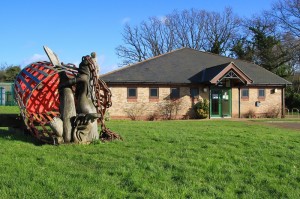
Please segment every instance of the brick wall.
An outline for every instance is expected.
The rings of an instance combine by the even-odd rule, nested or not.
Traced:
[[[281,88],[276,88],[276,93],[274,87],[266,87],[265,90],[265,98],[259,98],[258,95],[258,88],[249,88],[249,98],[244,98],[246,99],[241,98],[240,101],[240,105],[241,117],[246,117],[249,110],[251,110],[255,113],[256,117],[265,117],[268,112],[277,111],[279,112],[279,117],[281,116],[282,104],[281,100],[282,90]],[[238,93],[238,88],[233,88],[232,91],[232,117],[238,118],[238,100],[239,102]],[[256,106],[256,101],[260,102],[260,106]]]
[[[112,94],[112,107],[108,108],[109,113],[112,118],[128,118],[126,111],[135,109],[137,111],[141,112],[141,119],[145,119],[155,112],[159,112],[162,104],[167,100],[170,99],[170,91],[171,91],[169,86],[159,86],[159,99],[150,99],[149,95],[149,86],[143,86],[131,85],[129,86],[110,86]],[[203,91],[203,87],[199,87],[199,96],[192,101],[190,94],[190,87],[184,87],[179,87],[180,91],[180,104],[177,116],[178,118],[187,117],[192,117],[194,113],[191,109],[193,103],[197,103],[200,100],[204,98],[208,99],[208,91],[206,92]],[[137,99],[127,99],[127,87],[137,87]],[[152,84],[150,87],[153,87]]]
[[[108,109],[109,113],[112,118],[128,118],[128,113],[127,115],[126,110],[135,110],[139,112],[140,119],[147,119],[151,115],[156,112],[160,112],[161,105],[165,100],[170,98],[170,86],[157,86],[159,89],[159,99],[150,99],[149,94],[149,87],[153,87],[153,85],[145,86],[132,85],[128,86],[110,86],[112,94],[112,107]],[[275,93],[273,88],[265,88],[265,99],[258,99],[258,88],[249,88],[249,99],[240,99],[240,103],[241,117],[245,117],[249,110],[253,110],[257,117],[263,117],[267,112],[271,110],[275,107],[279,111],[279,117],[281,114],[281,95],[282,89],[278,87]],[[195,115],[192,109],[191,110],[192,105],[196,103],[202,99],[209,99],[209,91],[204,92],[202,86],[196,87],[199,88],[199,96],[192,101],[190,94],[190,87],[180,86],[180,109],[178,112],[178,118],[182,118],[184,117],[191,118]],[[239,97],[238,88],[232,88],[232,118],[239,118],[239,109],[238,105],[239,101]],[[137,99],[127,99],[127,87],[137,87]],[[255,106],[255,101],[260,101],[260,107]]]

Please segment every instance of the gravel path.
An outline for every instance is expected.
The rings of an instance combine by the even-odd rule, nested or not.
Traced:
[[[292,121],[272,121],[268,122],[265,122],[273,126],[279,127],[281,128],[285,128],[299,130],[300,132],[300,122]]]

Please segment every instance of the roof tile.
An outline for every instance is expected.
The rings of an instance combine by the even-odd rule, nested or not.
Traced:
[[[104,81],[113,83],[138,82],[145,83],[149,82],[154,83],[203,83],[207,82],[207,80],[216,75],[219,70],[227,66],[230,62],[234,62],[234,64],[244,72],[247,76],[253,80],[253,84],[278,84],[282,85],[291,84],[290,82],[263,68],[253,63],[241,60],[226,57],[206,52],[199,51],[188,48],[182,48],[138,63],[137,63],[103,75],[101,76]]]

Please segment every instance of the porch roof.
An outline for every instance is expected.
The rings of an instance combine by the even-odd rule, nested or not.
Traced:
[[[229,62],[231,63],[227,63],[220,65],[205,69],[202,72],[202,82],[208,82],[206,83],[216,84],[224,78],[234,78],[238,79],[245,84],[250,84],[254,81],[246,75],[241,69],[234,64],[234,62]],[[233,73],[235,77],[228,77],[229,73]]]

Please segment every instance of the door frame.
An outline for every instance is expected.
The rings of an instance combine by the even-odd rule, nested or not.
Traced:
[[[211,87],[210,90],[209,96],[210,114],[210,118],[231,118],[232,116],[232,89],[227,87]],[[218,104],[219,114],[217,115],[213,115],[212,112],[212,95],[213,91],[218,91]],[[222,111],[222,105],[223,95],[223,91],[227,91],[228,92],[229,108],[229,115],[224,115]]]

